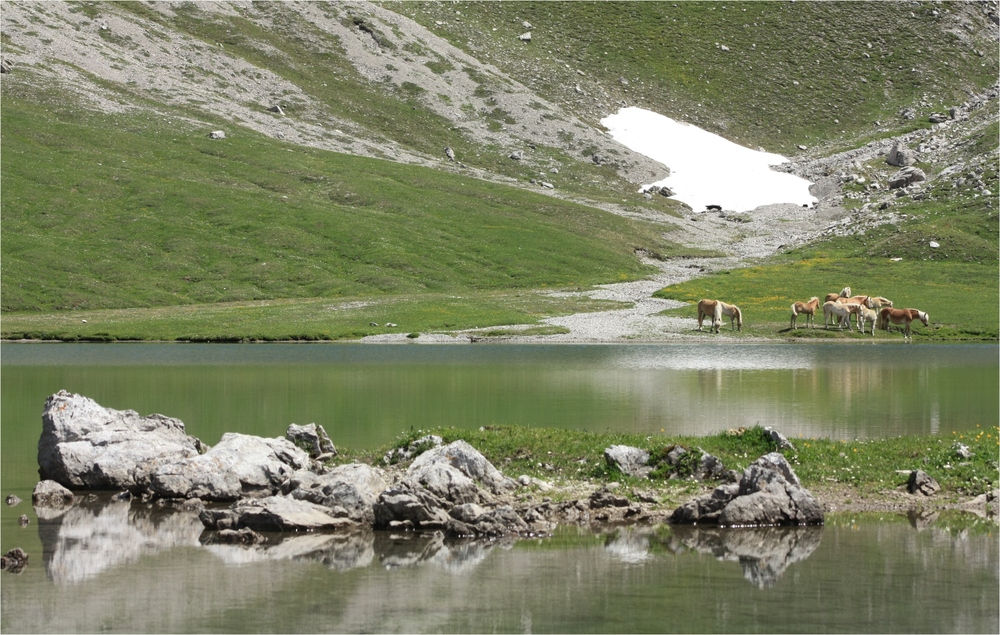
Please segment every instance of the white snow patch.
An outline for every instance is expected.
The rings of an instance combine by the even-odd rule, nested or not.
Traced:
[[[769,166],[785,163],[788,159],[780,155],[752,150],[699,128],[641,108],[628,107],[601,120],[614,139],[632,150],[662,163],[671,169],[669,178],[644,186],[667,186],[676,193],[672,198],[687,204],[696,212],[705,211],[707,205],[720,205],[722,209],[740,212],[749,211],[763,205],[786,203],[811,206],[818,200],[809,193],[810,182],[794,175],[772,171]]]

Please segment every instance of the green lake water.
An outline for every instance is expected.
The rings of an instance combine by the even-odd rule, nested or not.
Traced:
[[[291,536],[261,548],[201,545],[198,518],[139,505],[89,501],[61,515],[39,517],[29,504],[37,477],[36,449],[45,397],[61,389],[85,395],[108,407],[163,414],[183,420],[189,432],[212,445],[226,431],[281,437],[289,423],[321,423],[339,446],[374,448],[413,428],[512,424],[664,434],[709,434],[742,425],[771,425],[790,436],[852,438],[965,431],[998,424],[998,349],[996,345],[712,344],[578,346],[297,344],[235,345],[143,344],[4,344],[0,348],[0,430],[3,495],[15,493],[27,502],[2,509],[2,551],[22,546],[32,559],[24,573],[0,575],[2,632],[995,632],[1000,628],[1000,558],[995,522],[947,514],[937,518],[832,516],[825,527],[793,530],[693,532],[666,526],[600,532],[564,527],[550,538],[512,542],[447,542],[438,537],[388,534]],[[26,529],[16,523],[21,513],[30,517]]]

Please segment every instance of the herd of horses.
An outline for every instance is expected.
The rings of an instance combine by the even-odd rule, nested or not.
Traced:
[[[852,295],[851,287],[846,287],[839,293],[827,294],[821,307],[819,297],[813,297],[807,302],[797,301],[791,305],[790,330],[796,329],[798,316],[805,315],[807,326],[815,328],[815,315],[822,308],[825,329],[830,329],[831,319],[841,331],[845,325],[852,331],[851,320],[853,316],[860,332],[864,334],[868,325],[873,336],[876,329],[889,330],[891,324],[903,326],[904,339],[912,339],[911,323],[917,319],[925,326],[930,326],[928,313],[915,309],[895,309],[891,301],[884,297],[861,295]],[[703,299],[698,304],[698,330],[702,330],[705,317],[711,319],[710,332],[719,333],[724,317],[729,317],[732,330],[742,330],[743,320],[741,311],[738,306],[717,300]]]

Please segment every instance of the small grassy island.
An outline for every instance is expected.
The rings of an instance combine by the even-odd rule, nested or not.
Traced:
[[[338,464],[356,461],[382,466],[386,455],[428,435],[439,435],[445,444],[461,439],[472,445],[509,477],[524,475],[545,483],[528,495],[519,489],[518,496],[548,497],[555,501],[577,498],[596,488],[611,487],[630,499],[654,504],[652,508],[666,514],[689,499],[718,485],[718,481],[697,481],[690,476],[702,452],[719,457],[726,469],[741,472],[763,454],[780,450],[802,482],[831,512],[879,512],[924,509],[969,508],[972,500],[983,495],[991,502],[1000,477],[998,466],[999,428],[976,428],[975,432],[846,441],[801,438],[789,439],[793,448],[779,448],[764,427],[743,428],[709,436],[655,436],[621,433],[598,433],[549,428],[542,429],[519,426],[488,426],[475,431],[443,428],[411,431],[386,447],[371,452],[342,451],[334,460]],[[648,450],[653,471],[648,480],[626,476],[608,464],[603,451],[613,445],[626,445]],[[923,470],[941,485],[934,497],[907,493],[907,481],[912,470]],[[666,469],[665,456],[676,445],[689,450],[688,459],[673,469]]]

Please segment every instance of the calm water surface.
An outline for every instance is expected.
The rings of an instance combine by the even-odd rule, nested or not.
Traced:
[[[29,503],[2,508],[2,552],[19,545],[30,553],[31,564],[22,574],[2,576],[2,632],[495,632],[997,632],[1000,593],[996,525],[948,515],[928,524],[927,519],[832,518],[824,528],[761,532],[693,532],[663,527],[605,533],[565,529],[552,538],[506,543],[449,543],[433,537],[300,535],[257,549],[202,545],[197,517],[96,500],[50,518],[36,516]],[[771,424],[789,436],[848,438],[962,431],[998,425],[998,348],[994,345],[707,344],[594,346],[283,344],[249,345],[119,344],[6,344],[0,345],[2,488],[28,501],[37,476],[36,448],[45,397],[61,389],[81,393],[108,407],[169,415],[184,421],[190,433],[212,444],[226,431],[281,437],[289,423],[321,423],[340,446],[374,448],[413,428],[507,424],[665,434],[708,434],[742,425]],[[15,522],[22,513],[32,521],[26,529]]]

